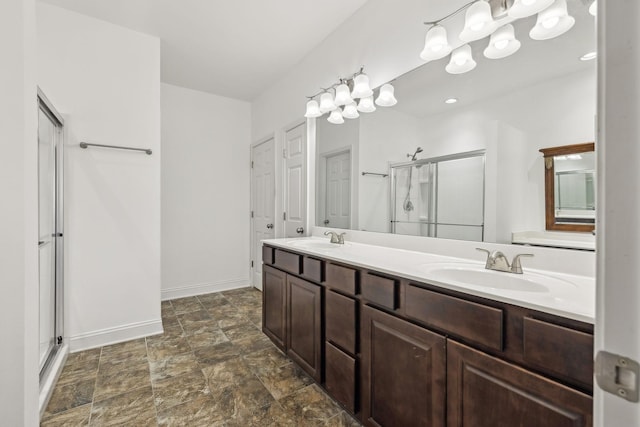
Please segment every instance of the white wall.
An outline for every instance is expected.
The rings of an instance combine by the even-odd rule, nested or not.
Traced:
[[[57,109],[65,116],[66,136],[65,151],[65,247],[66,335],[70,337],[71,351],[161,332],[160,307],[160,46],[159,39],[42,3],[37,3],[38,83]],[[127,146],[151,148],[154,154],[96,148],[79,149],[79,141]]]
[[[0,341],[2,345],[0,352],[0,421],[5,426],[38,426],[38,410],[38,262],[37,147],[37,116],[35,66],[35,13],[33,0],[9,0],[3,2],[0,17],[0,50],[2,54],[2,65],[0,69],[0,115],[2,122],[0,129],[0,195],[2,202],[0,213],[0,277],[2,304],[0,312]]]
[[[249,285],[250,222],[249,214],[250,103],[165,84],[162,85],[162,298],[166,299]]]

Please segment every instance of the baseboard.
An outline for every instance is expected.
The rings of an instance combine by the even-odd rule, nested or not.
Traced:
[[[156,320],[139,322],[117,327],[109,328],[78,335],[70,337],[69,341],[70,345],[70,353],[117,343],[144,337],[163,333],[162,319]]]
[[[249,278],[243,278],[239,279],[236,279],[204,284],[190,285],[165,289],[162,290],[161,295],[162,301],[167,300],[198,295],[223,291],[242,288],[251,286]]]

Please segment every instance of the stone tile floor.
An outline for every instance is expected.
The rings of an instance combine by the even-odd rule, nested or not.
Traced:
[[[261,293],[255,289],[246,288],[162,302],[164,334],[71,354],[67,361],[42,420],[41,426],[229,426],[356,426],[361,425],[350,416],[261,333]]]

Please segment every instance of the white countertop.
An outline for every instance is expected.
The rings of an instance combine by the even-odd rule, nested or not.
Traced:
[[[552,247],[576,249],[595,251],[595,235],[590,233],[564,232],[534,231],[525,231],[523,232],[516,232],[512,233],[512,242],[517,244],[532,245]]]
[[[458,264],[480,269],[484,266],[484,262],[461,258],[352,242],[347,242],[343,245],[329,244],[328,238],[307,237],[294,239],[290,238],[264,240],[263,243],[273,246],[377,271],[415,281],[432,283],[444,288],[527,308],[584,322],[593,324],[595,313],[595,280],[591,277],[559,273],[536,269],[529,269],[523,260],[524,276],[517,275],[524,279],[544,280],[548,278],[550,284],[562,282],[565,286],[557,287],[549,286],[550,292],[531,292],[470,285],[457,282],[446,283],[430,277],[430,269],[439,264],[450,265]],[[308,241],[328,243],[317,247],[305,246]],[[512,273],[494,273],[507,275]]]

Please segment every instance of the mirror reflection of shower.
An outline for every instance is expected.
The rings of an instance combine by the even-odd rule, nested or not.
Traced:
[[[410,197],[412,182],[412,169],[414,168],[409,168],[408,178],[407,183],[407,192],[403,204],[403,210],[408,213],[414,210],[414,207]],[[420,147],[417,147],[416,151],[412,154],[407,154],[407,157],[411,159],[411,161],[416,161],[417,159],[416,155],[420,153],[424,150]]]

